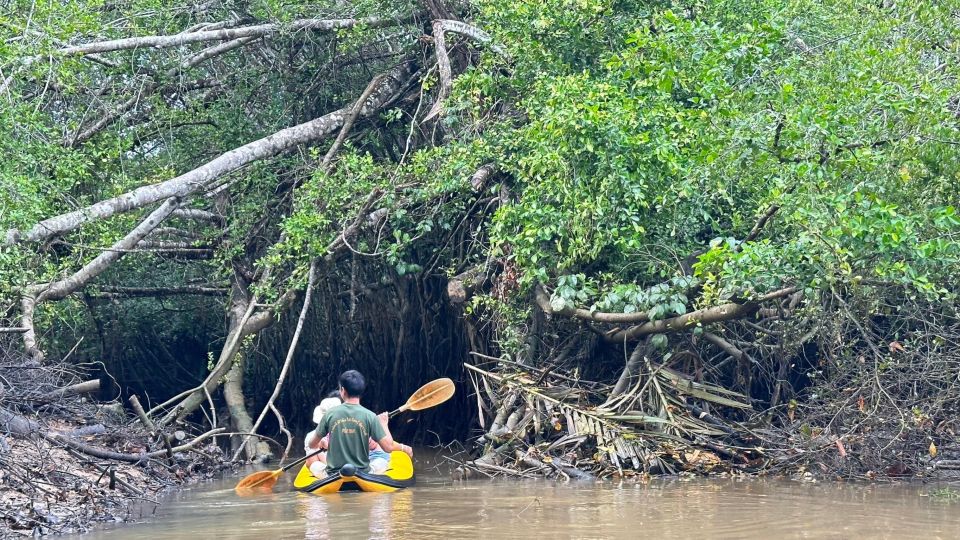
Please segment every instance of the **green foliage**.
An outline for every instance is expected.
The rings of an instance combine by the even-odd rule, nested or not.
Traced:
[[[514,108],[513,119],[490,125],[479,137],[486,138],[513,179],[517,202],[500,208],[490,228],[495,254],[510,258],[522,269],[522,282],[614,275],[623,285],[609,298],[622,298],[626,287],[648,287],[678,273],[678,257],[708,246],[696,265],[706,304],[771,290],[787,282],[815,286],[866,278],[906,284],[928,295],[952,295],[948,282],[960,267],[960,232],[955,215],[960,129],[955,104],[960,91],[954,71],[960,28],[947,7],[933,3],[885,7],[851,0],[826,3],[769,1],[641,7],[602,2],[479,3],[481,20],[516,60],[507,78],[498,73],[502,60],[489,54],[484,65],[460,78],[453,99],[451,125],[471,129],[495,111]],[[739,243],[773,203],[781,207],[757,240]],[[602,310],[653,309],[645,303],[604,300]],[[586,304],[559,282],[555,302]],[[667,301],[655,316],[680,312],[680,298]]]
[[[409,126],[411,111],[399,102],[375,120],[377,127],[347,144],[330,173],[317,170],[324,147],[259,163],[232,176],[226,227],[204,237],[221,242],[212,274],[225,278],[236,260],[268,254],[259,263],[278,269],[266,296],[304,280],[308,260],[327,255],[327,250],[374,190],[383,194],[376,207],[389,212],[388,226],[356,240],[353,250],[383,257],[392,276],[459,268],[493,257],[518,270],[519,287],[475,308],[497,313],[503,329],[514,333],[528,310],[524,295],[535,281],[554,287],[554,308],[577,306],[612,312],[646,312],[654,321],[793,284],[809,288],[877,282],[902,284],[930,298],[951,298],[960,263],[958,79],[960,28],[952,5],[927,1],[894,5],[856,0],[788,0],[635,2],[631,0],[478,0],[471,5],[470,22],[490,33],[507,55],[487,51],[456,82],[435,132]],[[46,217],[175,176],[242,144],[351,103],[380,66],[345,62],[369,44],[376,31],[362,27],[312,40],[281,33],[256,54],[238,50],[217,59],[214,67],[178,70],[174,81],[164,77],[190,50],[120,51],[104,57],[120,67],[54,54],[63,43],[178,32],[200,22],[243,15],[278,22],[339,12],[339,4],[267,0],[219,4],[201,15],[162,0],[137,0],[121,4],[73,0],[53,6],[14,1],[15,10],[0,15],[0,65],[5,75],[19,70],[0,110],[0,153],[17,158],[0,162],[0,229],[25,228]],[[35,252],[21,248],[0,250],[0,298],[6,306],[23,283],[51,280],[74,271],[129,229],[139,216],[125,214],[68,234],[55,249]],[[148,82],[166,90],[146,94],[130,113],[76,149],[63,142],[99,115]],[[352,16],[408,12],[419,3],[351,3]],[[468,179],[481,165],[492,162],[502,171],[484,193],[473,193]],[[224,85],[204,98],[185,99],[181,84],[211,79]],[[758,236],[744,239],[774,205],[777,210]],[[427,99],[438,79],[428,70],[421,86]],[[420,29],[390,29],[413,42]]]

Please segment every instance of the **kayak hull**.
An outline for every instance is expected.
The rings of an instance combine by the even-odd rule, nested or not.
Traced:
[[[415,478],[412,461],[406,453],[395,451],[390,454],[390,462],[387,470],[383,475],[371,474],[358,471],[353,475],[347,477],[338,472],[321,479],[316,478],[306,465],[302,466],[294,482],[294,486],[297,491],[316,494],[326,494],[344,491],[390,492],[415,485]]]

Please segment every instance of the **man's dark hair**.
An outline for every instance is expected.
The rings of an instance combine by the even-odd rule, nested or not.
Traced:
[[[339,385],[345,390],[347,397],[357,398],[361,397],[365,389],[365,380],[361,373],[355,370],[349,370],[342,373],[339,378]]]

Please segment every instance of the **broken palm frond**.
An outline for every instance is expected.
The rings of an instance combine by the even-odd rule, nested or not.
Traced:
[[[636,378],[630,389],[599,405],[591,403],[590,393],[576,387],[549,383],[543,377],[531,378],[512,362],[504,362],[496,373],[465,363],[468,373],[483,382],[475,385],[480,416],[490,412],[495,416],[490,429],[481,439],[484,444],[483,456],[472,463],[475,467],[489,472],[493,467],[506,468],[524,476],[531,474],[571,478],[601,477],[613,475],[672,474],[682,471],[707,472],[743,468],[758,461],[759,451],[744,445],[749,438],[745,430],[707,411],[711,405],[743,410],[750,409],[745,396],[718,386],[699,382],[677,371],[659,365],[655,366],[645,359],[647,370]],[[565,384],[575,379],[558,376]],[[735,454],[739,460],[726,459]]]

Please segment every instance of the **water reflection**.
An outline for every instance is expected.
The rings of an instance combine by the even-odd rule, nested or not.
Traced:
[[[936,486],[803,483],[766,479],[654,480],[648,484],[616,483],[558,484],[546,481],[484,481],[452,482],[441,476],[423,476],[416,488],[391,494],[357,493],[323,496],[293,493],[288,485],[277,485],[276,493],[240,499],[231,490],[234,478],[177,495],[146,523],[97,532],[82,539],[150,538],[285,539],[376,538],[421,540],[459,538],[634,538],[640,535],[651,538],[960,538],[960,504],[939,501],[922,495]]]
[[[411,522],[413,491],[400,491],[395,493],[384,494],[374,493],[356,493],[328,496],[319,496],[304,494],[297,494],[296,513],[305,523],[304,540],[327,540],[338,536],[331,527],[331,516],[335,516],[337,521],[348,520],[354,518],[354,526],[366,522],[368,537],[372,539],[388,539],[394,537],[395,526],[405,526]],[[360,532],[356,527],[352,527],[356,533]]]

